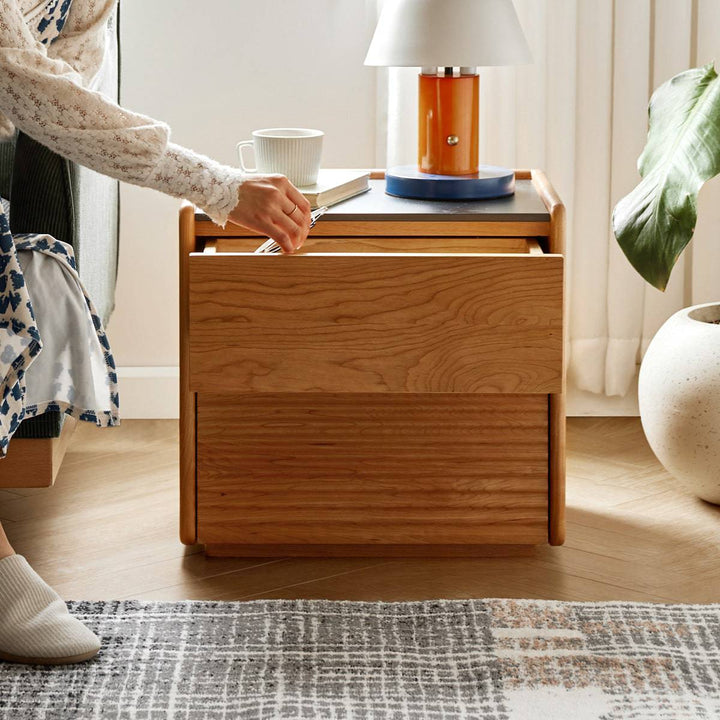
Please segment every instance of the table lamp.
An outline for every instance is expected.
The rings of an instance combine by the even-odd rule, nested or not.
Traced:
[[[386,0],[365,60],[367,66],[420,67],[419,92],[418,166],[402,166],[389,169],[386,175],[386,190],[390,195],[428,199],[470,199],[500,197],[514,194],[514,172],[506,168],[479,165],[479,84],[478,67],[531,63],[531,55],[511,0]]]

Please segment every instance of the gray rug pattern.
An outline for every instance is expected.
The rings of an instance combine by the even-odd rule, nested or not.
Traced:
[[[566,603],[543,601],[479,600],[384,603],[285,600],[281,601],[164,603],[127,601],[70,603],[71,611],[100,635],[104,646],[98,657],[83,665],[48,668],[0,663],[0,718],[64,720],[106,718],[210,720],[296,718],[428,720],[626,720],[692,720],[720,718],[720,606],[662,605],[623,603]]]

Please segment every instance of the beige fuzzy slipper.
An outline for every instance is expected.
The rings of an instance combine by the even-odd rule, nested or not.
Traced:
[[[78,620],[70,615],[64,602],[52,588],[43,581],[22,556],[13,555],[0,560],[0,660],[17,663],[50,665],[82,662],[95,656],[100,648],[100,640]]]

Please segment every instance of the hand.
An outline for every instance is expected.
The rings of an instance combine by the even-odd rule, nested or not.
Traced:
[[[274,239],[282,248],[284,253],[291,253],[300,248],[306,239],[310,228],[311,216],[310,203],[289,181],[285,176],[273,174],[247,177],[238,189],[238,203],[228,217],[229,221]]]

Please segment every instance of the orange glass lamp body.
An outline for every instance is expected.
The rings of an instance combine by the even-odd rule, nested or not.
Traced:
[[[429,200],[462,200],[504,197],[514,192],[514,172],[508,168],[479,164],[479,86],[478,67],[511,65],[530,61],[531,57],[512,0],[385,0],[365,61],[370,66],[421,68],[419,87],[418,164],[389,167],[386,173],[386,192],[391,195]]]
[[[479,167],[479,78],[478,74],[444,75],[420,73],[419,80],[418,165],[421,172],[438,175],[456,176],[477,174]]]

